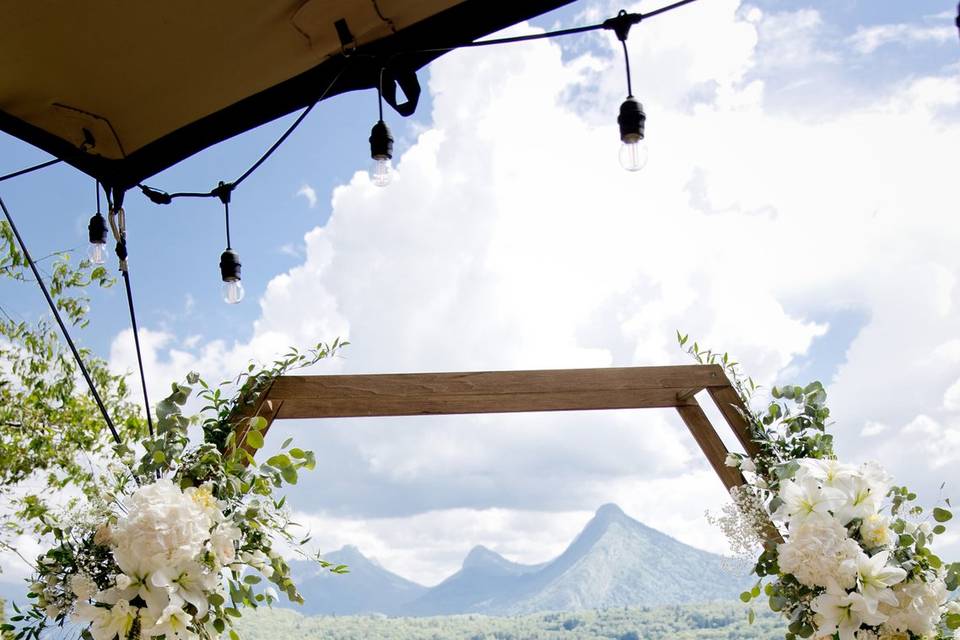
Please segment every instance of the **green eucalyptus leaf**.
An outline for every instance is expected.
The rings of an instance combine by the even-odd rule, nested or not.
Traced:
[[[263,447],[265,443],[263,437],[259,431],[251,430],[246,435],[245,442],[251,447],[255,449],[259,449]]]
[[[952,519],[953,515],[951,511],[938,507],[933,508],[933,515],[935,520],[940,523],[946,522]]]

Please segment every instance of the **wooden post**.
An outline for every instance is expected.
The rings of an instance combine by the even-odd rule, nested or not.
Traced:
[[[725,386],[715,387],[709,387],[708,392],[721,413],[740,443],[746,453],[751,456],[755,456],[760,452],[757,446],[750,438],[748,424],[742,412],[748,411],[739,394],[729,383]]]
[[[694,399],[687,404],[676,407],[678,412],[712,467],[728,491],[737,486],[743,485],[745,481],[739,470],[726,465],[727,449],[710,422],[699,403]]]

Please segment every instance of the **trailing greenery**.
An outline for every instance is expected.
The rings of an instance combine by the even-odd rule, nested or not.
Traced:
[[[11,617],[11,624],[0,625],[0,631],[16,631],[15,639],[39,640],[52,625],[86,624],[81,635],[88,640],[159,638],[186,640],[218,638],[242,615],[241,610],[275,602],[280,592],[291,602],[303,603],[287,562],[275,547],[282,542],[297,551],[308,539],[295,538],[286,499],[274,497],[277,490],[297,482],[300,471],[316,467],[315,453],[291,446],[292,438],[285,440],[276,454],[258,464],[252,454],[263,447],[268,421],[253,411],[274,378],[332,356],[344,344],[338,340],[303,353],[294,350],[262,371],[252,364],[239,378],[213,387],[191,373],[184,384],[173,384],[171,394],[157,405],[156,433],[139,444],[125,443],[113,448],[120,460],[96,478],[89,494],[68,504],[68,509],[46,505],[41,495],[31,495],[26,514],[35,524],[34,529],[53,545],[36,560],[29,594],[30,608]],[[206,405],[192,419],[181,411],[196,388]],[[202,427],[202,441],[190,438],[188,430],[191,425]],[[317,558],[318,563],[336,574],[347,570]],[[231,628],[230,639],[239,640]]]
[[[89,458],[109,451],[114,442],[55,324],[45,319],[33,320],[16,319],[0,305],[0,502],[25,480],[37,473],[44,474],[44,482],[54,491],[72,485],[88,491],[94,478]],[[88,301],[86,290],[89,286],[108,287],[113,283],[105,268],[83,261],[74,265],[67,254],[56,254],[45,282],[66,323],[77,330],[88,325]],[[81,347],[81,354],[109,412],[122,436],[128,440],[136,441],[147,431],[139,407],[130,401],[125,376],[110,373],[106,362]],[[37,287],[8,224],[0,221],[0,285],[7,287]],[[0,535],[0,546],[4,546],[12,536],[23,532],[22,518],[5,518]]]

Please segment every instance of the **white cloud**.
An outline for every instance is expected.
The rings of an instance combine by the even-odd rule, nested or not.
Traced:
[[[857,52],[864,55],[870,54],[882,47],[889,44],[914,45],[926,43],[940,44],[955,43],[957,36],[956,27],[943,25],[925,25],[901,23],[858,27],[855,33],[847,39],[847,43]],[[940,18],[944,14],[939,14],[935,17]]]
[[[315,189],[308,184],[304,184],[297,192],[296,195],[306,199],[310,208],[314,208],[317,203],[317,195]]]
[[[960,379],[959,379],[949,387],[944,394],[943,402],[943,406],[946,410],[953,411],[960,411]]]
[[[861,436],[866,437],[870,437],[880,435],[888,430],[888,426],[882,423],[872,421],[868,421],[861,430]]]
[[[292,243],[284,243],[280,248],[280,252],[288,256],[296,258],[303,258],[304,254],[302,249],[299,245]]]
[[[432,122],[409,149],[398,149],[398,181],[380,190],[361,172],[333,192],[330,222],[307,233],[303,263],[269,282],[250,342],[210,342],[191,348],[166,333],[144,331],[149,378],[161,385],[195,367],[216,378],[292,346],[347,336],[354,344],[324,371],[353,372],[502,369],[685,363],[674,343],[674,329],[688,331],[704,344],[729,351],[763,384],[777,380],[826,328],[820,319],[840,309],[862,309],[867,319],[830,388],[840,453],[854,461],[875,457],[930,497],[954,459],[946,451],[928,468],[936,443],[954,443],[960,419],[943,394],[960,376],[956,329],[960,324],[954,274],[960,272],[954,189],[960,129],[955,117],[932,117],[960,102],[956,75],[891,83],[884,100],[809,119],[766,110],[762,81],[751,74],[764,47],[761,15],[739,17],[737,1],[719,0],[642,25],[642,37],[630,38],[638,92],[647,107],[650,161],[643,173],[627,175],[617,167],[615,113],[624,91],[616,42],[600,41],[601,50],[565,62],[556,43],[449,54],[431,66]],[[537,560],[533,548],[554,550],[568,542],[573,521],[607,501],[618,501],[631,513],[701,547],[723,548],[700,514],[723,494],[683,428],[669,412],[342,421],[277,425],[325,452],[306,502],[320,514],[317,529],[335,532],[326,548],[350,541],[413,577],[444,575],[458,563],[461,550],[486,540],[516,560]],[[539,512],[543,528],[526,551],[505,541],[525,536],[524,514]],[[133,363],[129,334],[118,336],[110,360],[120,368]],[[819,22],[810,19],[807,32],[780,34],[799,48]],[[479,539],[458,530],[468,520]],[[503,536],[488,533],[499,521]]]
[[[757,15],[760,10],[754,9],[747,13],[747,19],[753,18],[757,25],[759,36],[759,54],[756,58],[757,65],[765,71],[779,71],[792,70],[817,64],[838,62],[841,56],[824,45],[830,40],[823,37],[824,25],[820,11],[809,8],[793,11],[788,11]]]

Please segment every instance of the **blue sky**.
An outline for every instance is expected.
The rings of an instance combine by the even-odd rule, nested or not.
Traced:
[[[367,182],[367,136],[377,114],[373,93],[348,94],[319,105],[281,149],[235,193],[231,208],[233,245],[241,253],[247,300],[233,307],[221,303],[217,262],[224,245],[222,207],[214,200],[183,200],[162,208],[131,192],[127,201],[131,269],[154,395],[192,367],[213,378],[228,375],[249,358],[267,358],[278,349],[346,335],[355,345],[323,371],[339,372],[635,365],[685,361],[672,342],[675,328],[735,354],[762,382],[824,380],[830,386],[842,455],[854,461],[876,457],[933,501],[941,480],[957,482],[960,444],[960,353],[955,169],[960,163],[960,51],[950,2],[804,2],[705,0],[634,28],[630,41],[636,93],[647,107],[651,161],[641,174],[627,175],[616,165],[615,113],[624,92],[621,61],[608,34],[446,56],[419,75],[426,91],[416,116],[405,120],[389,112],[401,179],[381,192]],[[431,583],[451,571],[473,543],[484,543],[519,561],[540,561],[559,550],[599,504],[616,500],[632,515],[695,545],[722,551],[719,533],[706,527],[701,513],[722,499],[722,491],[672,415],[608,414],[378,421],[280,426],[325,453],[323,467],[296,495],[324,550],[350,541],[403,574]],[[94,206],[92,180],[66,167],[55,167],[0,186],[34,255],[85,246],[86,224]],[[166,190],[205,190],[240,173],[286,128],[288,117],[199,154],[145,182]],[[92,292],[92,323],[80,340],[122,370],[132,366],[123,289]],[[563,27],[613,15],[620,5],[580,1],[519,29]],[[43,313],[41,297],[33,288],[0,287],[4,310],[31,318]],[[0,173],[44,160],[46,155],[8,137],[1,137]],[[298,193],[307,185],[317,197],[315,205]]]

